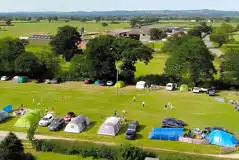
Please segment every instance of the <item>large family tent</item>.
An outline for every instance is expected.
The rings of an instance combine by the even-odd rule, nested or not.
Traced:
[[[8,113],[4,111],[0,111],[0,122],[5,120],[9,118],[9,117]]]
[[[184,84],[180,86],[180,92],[188,92],[189,88],[188,90],[188,85]]]
[[[41,115],[40,110],[36,110],[38,109],[34,110],[28,110],[26,114],[20,117],[15,124],[14,127],[27,128],[29,128],[32,121],[33,122],[37,122],[41,119]]]
[[[87,128],[90,123],[90,121],[88,117],[80,115],[80,116],[77,117],[72,120],[71,121],[66,127],[64,131],[66,132],[75,133],[80,133],[85,129]]]
[[[95,83],[96,85],[100,85],[101,83],[101,81],[100,80],[96,80]]]
[[[118,81],[115,85],[114,87],[117,88],[122,88],[126,86],[126,84],[122,81]]]
[[[112,136],[118,135],[116,134],[120,131],[121,127],[121,121],[119,117],[108,117],[105,121],[100,127],[98,131],[98,134]]]
[[[136,88],[137,89],[145,89],[146,85],[146,82],[144,81],[139,81],[138,83],[137,81]]]
[[[182,128],[153,128],[153,129],[149,136],[149,139],[167,140],[176,141],[178,141],[180,137],[182,137],[184,134],[184,129]]]
[[[238,145],[238,141],[236,137],[232,134],[221,130],[215,130],[211,132],[206,138],[209,140],[210,144],[212,144],[225,147],[233,147],[233,148],[237,146]]]
[[[13,106],[11,105],[9,105],[5,107],[4,106],[3,111],[4,111],[8,113],[14,112],[13,111]]]

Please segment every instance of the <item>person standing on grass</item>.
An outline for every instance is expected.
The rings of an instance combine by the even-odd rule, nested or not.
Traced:
[[[136,101],[136,97],[134,95],[133,100],[134,104]]]
[[[143,100],[142,105],[143,109],[145,106],[145,102]]]

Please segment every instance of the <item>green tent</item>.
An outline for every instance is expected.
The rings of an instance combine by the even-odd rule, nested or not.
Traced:
[[[117,88],[122,88],[126,86],[126,84],[122,81],[118,81],[115,85],[114,87]]]
[[[25,76],[19,76],[18,79],[18,83],[24,83],[28,81],[28,78]]]
[[[14,127],[27,128],[29,128],[32,121],[33,122],[37,122],[41,119],[41,115],[40,110],[36,110],[38,109],[34,110],[28,110],[26,114],[20,117],[15,124]]]
[[[188,85],[184,84],[180,86],[180,92],[187,92],[188,90]]]

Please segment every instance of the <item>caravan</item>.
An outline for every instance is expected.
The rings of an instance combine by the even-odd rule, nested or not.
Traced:
[[[137,81],[136,88],[137,89],[141,89],[139,90],[145,89],[146,85],[146,82],[144,81],[139,81],[138,83]]]

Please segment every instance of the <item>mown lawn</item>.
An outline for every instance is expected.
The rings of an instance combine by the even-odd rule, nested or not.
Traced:
[[[107,31],[113,29],[119,29],[128,28],[130,24],[126,23],[112,24],[109,22],[107,27],[104,27],[100,24],[102,23],[91,22],[87,22],[71,21],[67,23],[63,21],[52,22],[50,23],[47,21],[42,21],[38,23],[13,23],[14,26],[0,27],[2,28],[0,31],[0,38],[6,37],[8,36],[13,37],[26,36],[30,36],[33,34],[47,34],[54,35],[57,31],[58,27],[63,27],[61,26],[69,25],[75,27],[76,27],[80,30],[81,27],[84,27],[86,32],[102,32]]]
[[[59,160],[93,160],[93,158],[83,158],[80,156],[65,155],[53,153],[49,152],[50,153],[44,152],[32,152],[33,154],[36,158],[36,160],[54,160],[52,159]]]
[[[91,127],[85,132],[81,134],[74,134],[64,133],[63,131],[57,132],[50,132],[47,128],[39,127],[39,134],[44,134],[67,137],[86,140],[112,142],[118,144],[127,143],[131,143],[138,146],[171,149],[181,151],[204,153],[220,153],[220,148],[219,147],[207,145],[197,145],[166,141],[149,140],[148,136],[153,127],[160,127],[162,119],[166,117],[174,117],[183,120],[188,123],[190,128],[202,128],[210,126],[222,126],[237,134],[239,130],[239,126],[234,123],[239,121],[238,112],[235,112],[233,108],[227,104],[215,102],[214,98],[206,96],[206,94],[198,95],[190,93],[168,92],[163,89],[156,91],[137,91],[133,85],[120,90],[120,95],[117,97],[115,88],[107,87],[100,87],[93,85],[84,85],[78,82],[71,82],[57,85],[35,84],[31,83],[23,84],[18,84],[11,82],[0,82],[0,106],[11,104],[15,107],[24,104],[31,108],[37,108],[36,103],[40,101],[42,96],[43,104],[42,109],[49,108],[50,111],[52,107],[54,107],[58,116],[63,116],[69,111],[73,111],[79,114],[87,115],[93,122]],[[117,110],[119,114],[122,114],[122,110],[127,110],[127,120],[138,120],[142,124],[137,141],[125,141],[124,134],[126,129],[125,126],[117,137],[110,137],[97,135],[97,131],[99,127],[107,117],[113,115],[115,110]],[[26,130],[13,127],[14,123],[16,122],[17,118],[12,119],[0,124],[0,129],[5,130],[24,131]],[[169,102],[171,102],[176,107],[172,110],[165,110],[163,106]],[[131,97],[136,96],[137,102],[133,103]],[[144,108],[140,105],[143,100],[146,104]],[[33,98],[35,99],[35,104],[31,103]]]

